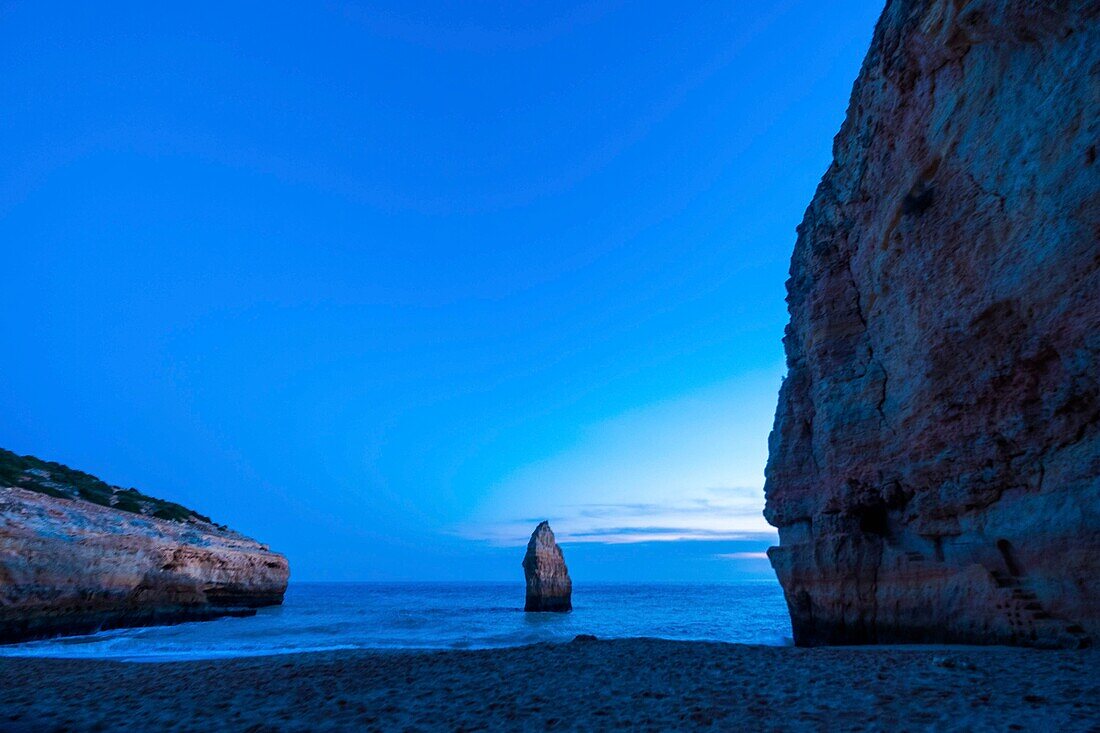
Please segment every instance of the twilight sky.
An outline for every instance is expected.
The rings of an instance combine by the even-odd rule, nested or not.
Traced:
[[[795,229],[824,169],[881,2],[387,2],[112,4],[9,2],[0,2],[0,248],[3,274],[0,446],[63,463],[195,508],[288,554],[295,579],[520,579],[521,548],[537,520],[550,518],[576,580],[713,579],[771,575],[760,554],[775,538],[760,515],[766,445],[783,368],[784,285]]]

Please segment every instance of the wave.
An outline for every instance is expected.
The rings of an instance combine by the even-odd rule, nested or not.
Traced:
[[[790,644],[791,633],[785,602],[779,585],[750,582],[742,584],[688,585],[606,585],[575,588],[573,612],[561,614],[527,614],[517,605],[523,591],[512,584],[484,585],[294,583],[289,588],[284,606],[262,609],[252,618],[230,618],[171,626],[111,630],[91,635],[0,646],[0,656],[102,659],[136,662],[178,661],[365,649],[466,649],[495,648],[571,640],[577,634],[592,634],[601,638],[644,637],[735,642],[779,646]]]

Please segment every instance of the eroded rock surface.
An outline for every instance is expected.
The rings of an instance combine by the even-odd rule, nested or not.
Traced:
[[[780,545],[769,553],[787,598],[798,644],[936,641],[1076,646],[1100,639],[1100,161],[1100,4],[1085,1],[889,0],[880,20],[834,146],[834,159],[800,225],[788,283],[790,322],[785,339],[789,373],[782,387],[767,467],[767,519],[779,529]]]
[[[256,607],[281,603],[289,575],[286,558],[255,541],[204,519],[180,507],[178,513],[187,519],[172,520],[65,496],[68,486],[49,475],[33,474],[35,481],[51,480],[55,495],[14,487],[0,488],[0,643],[64,634],[89,633],[100,629],[207,619],[225,615],[253,613]],[[129,492],[144,503],[160,501]]]
[[[571,582],[561,549],[557,544],[554,534],[547,521],[543,521],[537,526],[530,539],[523,562],[526,581],[526,594],[525,611],[571,611]]]

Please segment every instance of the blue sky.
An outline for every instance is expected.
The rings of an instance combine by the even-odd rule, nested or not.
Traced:
[[[4,264],[0,447],[50,458],[191,506],[286,552],[296,579],[510,579],[519,577],[520,547],[538,519],[551,518],[576,579],[718,579],[771,575],[759,554],[775,537],[760,516],[766,443],[783,368],[784,285],[795,228],[830,158],[830,148],[881,5],[876,2],[533,3],[332,1],[305,5],[0,2],[0,251]]]

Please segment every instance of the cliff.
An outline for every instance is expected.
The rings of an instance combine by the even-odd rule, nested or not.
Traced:
[[[834,156],[799,229],[788,282],[787,375],[781,390],[766,473],[767,519],[779,529],[780,543],[768,553],[785,591],[797,643],[961,642],[1081,647],[1100,637],[1100,233],[1100,5],[1085,1],[889,0],[879,22],[834,147]]]
[[[530,539],[522,565],[525,571],[526,589],[525,612],[563,612],[572,610],[571,599],[572,586],[561,548],[557,545],[555,536],[547,521],[543,521],[536,527]]]
[[[137,491],[110,486],[92,476],[57,464],[0,451],[0,643],[55,635],[87,633],[101,629],[207,619],[227,615],[248,615],[256,607],[281,603],[290,572],[285,558],[262,545],[179,505],[150,497]]]

